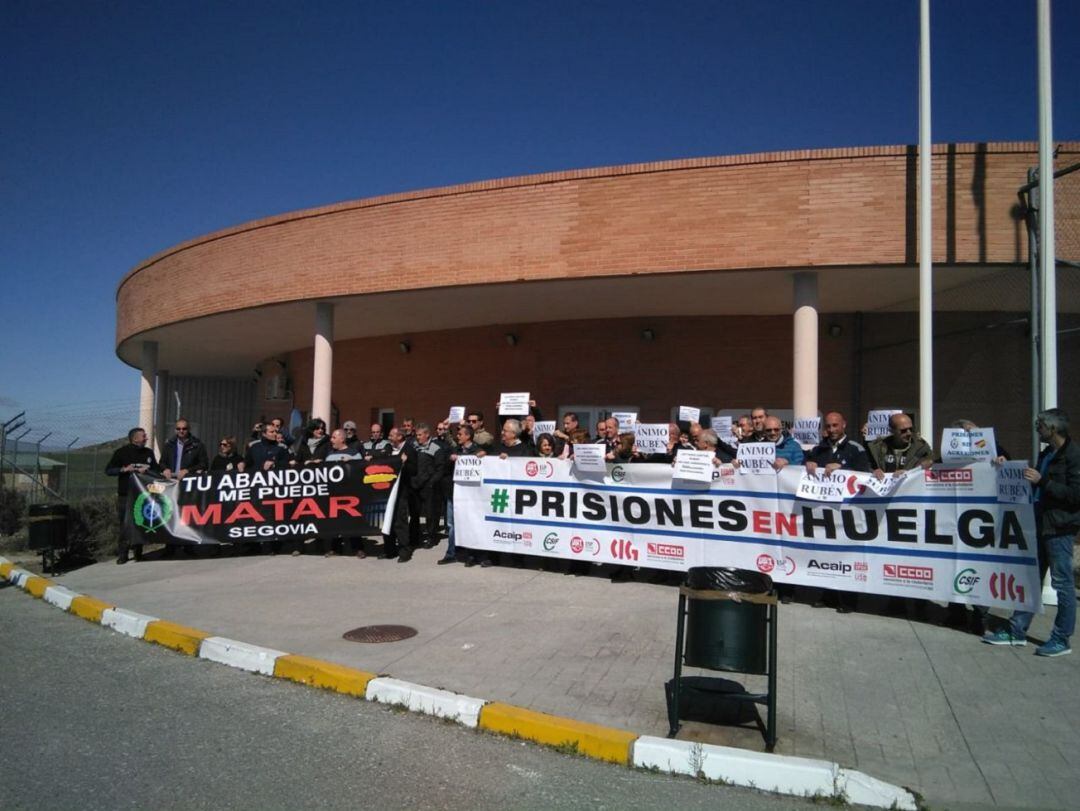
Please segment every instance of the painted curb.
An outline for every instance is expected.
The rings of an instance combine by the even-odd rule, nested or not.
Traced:
[[[413,711],[453,720],[464,725],[560,748],[572,746],[579,755],[624,765],[710,779],[719,782],[790,795],[841,799],[866,806],[916,811],[918,802],[910,791],[832,762],[771,754],[636,734],[497,702],[493,702],[369,673],[329,662],[216,636],[200,630],[119,608],[14,567],[9,560],[0,557],[0,576],[60,609],[132,637],[221,664],[383,703],[403,706]]]
[[[380,677],[373,680],[368,684],[366,698],[370,701],[404,706],[411,710],[455,721],[467,727],[474,728],[478,727],[481,710],[485,703],[483,700],[443,690],[427,687],[388,677]]]
[[[36,598],[41,599],[48,588],[53,585],[53,581],[43,577],[32,576],[24,582],[24,589],[30,594]]]
[[[44,601],[64,611],[68,611],[74,598],[82,595],[62,586],[52,585],[46,589],[43,598]]]
[[[361,698],[366,698],[368,684],[377,677],[375,673],[369,673],[333,663],[308,657],[289,654],[276,659],[273,675],[276,677]]]
[[[28,579],[35,576],[32,573],[24,569],[18,568],[12,568],[9,573],[8,580],[16,586],[22,589]]]
[[[902,788],[885,782],[859,771],[840,768],[837,783],[838,791],[843,794],[849,803],[885,808],[895,808],[899,811],[917,811],[918,803],[912,792]]]
[[[69,612],[88,621],[100,624],[101,619],[104,611],[114,607],[110,604],[86,595],[80,595],[72,599]]]
[[[642,736],[634,743],[633,765],[642,768],[709,779],[729,784],[784,794],[824,799],[841,798],[851,803],[883,808],[896,808],[902,811],[915,811],[917,803],[911,792],[856,771],[844,769],[829,761],[753,752],[734,748],[647,736]]]
[[[148,642],[154,643],[187,655],[197,656],[203,641],[211,636],[209,633],[175,623],[164,620],[159,620],[148,625],[143,639]]]
[[[213,636],[203,639],[198,654],[200,658],[237,668],[270,676],[274,675],[275,663],[279,657],[289,655],[285,652],[263,647],[221,637]]]
[[[146,630],[149,624],[158,620],[158,618],[130,611],[120,608],[110,608],[103,612],[101,624],[118,632],[134,638],[141,639],[145,636]]]
[[[708,779],[758,789],[796,795],[831,797],[836,794],[836,779],[840,769],[836,764],[825,761],[759,753],[728,747],[648,736],[642,736],[634,744],[633,766],[692,776],[702,776]]]
[[[632,744],[639,737],[634,733],[569,719],[498,702],[490,702],[483,707],[480,719],[480,728],[556,747],[572,746],[579,754],[623,765],[630,765]]]

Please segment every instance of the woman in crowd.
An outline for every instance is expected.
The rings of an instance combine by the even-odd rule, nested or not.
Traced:
[[[555,444],[554,437],[548,433],[542,433],[537,439],[536,444],[537,456],[543,458],[555,458]]]
[[[209,472],[228,471],[237,470],[239,464],[243,461],[243,457],[238,453],[236,437],[226,436],[220,440],[217,453],[210,463]]]
[[[322,419],[316,418],[308,422],[297,445],[295,458],[296,464],[316,464],[324,461],[330,450],[330,443],[326,431],[326,424]]]

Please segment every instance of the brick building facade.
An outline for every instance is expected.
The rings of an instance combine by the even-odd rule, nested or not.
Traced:
[[[636,404],[645,420],[665,420],[674,405],[792,407],[794,391],[794,289],[801,279],[816,314],[817,365],[814,398],[820,409],[863,413],[869,407],[917,405],[917,157],[915,148],[901,146],[814,150],[661,162],[510,178],[360,200],[271,217],[200,237],[159,253],[127,273],[117,291],[117,353],[162,392],[170,380],[261,379],[255,402],[215,404],[241,427],[255,414],[326,410],[319,391],[332,400],[333,414],[367,423],[385,409],[419,418],[442,418],[450,404],[492,408],[500,391],[530,390],[550,416],[569,404]],[[1017,448],[1027,443],[1029,361],[1024,317],[1028,308],[1027,238],[1016,192],[1038,160],[1035,143],[946,144],[934,147],[935,415],[938,427],[959,415],[997,426]],[[1061,327],[1068,328],[1080,309],[1080,289],[1069,272],[1058,275]],[[1080,160],[1080,143],[1065,143],[1058,152],[1060,166]],[[1060,400],[1066,407],[1076,401],[1077,386],[1062,374]],[[333,359],[312,350],[318,333]],[[1060,367],[1065,368],[1071,350],[1064,335]]]

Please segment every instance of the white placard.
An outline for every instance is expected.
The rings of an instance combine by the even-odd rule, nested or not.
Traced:
[[[449,410],[448,422],[452,424],[458,424],[464,422],[465,416],[465,406],[452,406]]]
[[[776,445],[772,442],[750,442],[739,444],[737,451],[737,458],[740,474],[749,475],[776,475],[776,469],[772,466],[776,458]]]
[[[535,439],[544,434],[553,434],[555,429],[556,423],[555,421],[535,421],[533,427],[532,434]]]
[[[700,422],[700,408],[684,406],[679,406],[678,419],[680,421],[693,422]]]
[[[639,452],[645,454],[666,453],[669,436],[669,429],[666,423],[653,424],[637,423],[635,427],[635,442]]]
[[[968,431],[958,428],[947,428],[943,430],[941,446],[941,457],[943,462],[952,463],[989,462],[996,458],[996,443],[993,428],[979,428]]]
[[[607,447],[603,444],[580,444],[574,446],[574,466],[580,472],[606,473],[606,463],[604,458]]]
[[[714,469],[713,461],[715,454],[710,451],[679,450],[676,455],[673,473],[673,479],[678,479],[711,483]]]
[[[453,481],[456,483],[482,483],[482,463],[483,457],[475,455],[460,455],[456,461],[454,467]]]
[[[869,411],[865,438],[867,442],[886,436],[890,435],[891,431],[889,421],[892,415],[904,413],[898,409],[879,409]]]
[[[731,416],[712,416],[711,428],[717,435],[720,441],[730,445],[734,445],[738,439],[732,431],[733,423]]]
[[[821,417],[819,417],[797,419],[794,424],[792,434],[796,441],[802,445],[815,446],[821,441]]]
[[[1002,503],[1029,504],[1032,499],[1032,491],[1031,484],[1024,477],[1023,472],[1030,465],[1026,459],[1021,461],[1007,461],[998,468],[997,473],[998,502]]]
[[[501,393],[499,405],[499,414],[503,416],[523,416],[529,414],[529,404],[530,396],[529,392],[513,392],[509,393]]]
[[[634,426],[637,421],[638,414],[634,412],[613,412],[610,417],[618,421],[618,429],[620,433],[634,432]]]

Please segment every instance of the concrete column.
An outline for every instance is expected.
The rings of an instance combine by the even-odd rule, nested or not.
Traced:
[[[315,325],[312,402],[311,417],[324,419],[329,426],[331,411],[334,316],[333,304],[321,302],[316,304]]]
[[[793,307],[794,311],[793,372],[793,407],[795,419],[817,417],[818,410],[818,281],[816,272],[802,272],[794,274]]]
[[[168,437],[169,415],[169,405],[171,396],[170,389],[170,376],[168,370],[159,370],[157,376],[157,392],[155,413],[156,417],[156,429],[150,437],[150,443],[156,456],[160,459],[160,451]]]
[[[141,365],[139,420],[138,425],[147,431],[148,437],[152,443],[156,435],[155,412],[155,387],[157,371],[158,351],[158,344],[154,341],[143,341],[141,351]]]

